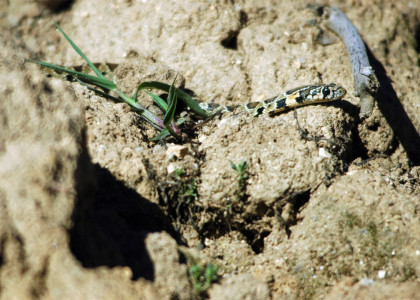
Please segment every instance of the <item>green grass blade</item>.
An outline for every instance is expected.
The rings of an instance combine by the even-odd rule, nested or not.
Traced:
[[[117,88],[116,84],[111,81],[110,81],[104,77],[105,78],[100,78],[95,76],[80,72],[65,68],[65,67],[60,66],[52,64],[45,62],[32,60],[28,59],[26,61],[40,65],[43,67],[51,69],[56,71],[65,73],[73,76],[78,79],[79,79],[84,82],[89,84],[93,84],[102,88],[110,90],[114,90]]]
[[[133,97],[135,99],[137,99],[137,95],[140,90],[149,89],[153,89],[162,90],[168,93],[171,86],[160,82],[156,82],[152,81],[153,82],[144,82],[139,85]]]
[[[44,62],[32,60],[27,60],[28,62],[35,63],[43,67],[51,69],[56,71],[61,72],[74,76],[81,83],[92,84],[105,89],[115,91],[121,99],[121,100],[111,95],[104,93],[93,88],[88,86],[88,88],[101,95],[114,100],[123,101],[130,105],[132,109],[139,113],[145,120],[157,128],[163,130],[165,126],[162,120],[146,109],[140,104],[135,101],[117,89],[116,84],[109,80],[105,78],[101,78],[72,70],[56,65]]]
[[[176,75],[175,78],[171,85],[169,90],[168,99],[169,105],[164,117],[163,121],[165,125],[165,127],[168,127],[172,121],[174,117],[177,104],[177,94],[176,94],[174,85],[177,77]]]
[[[159,118],[145,108],[139,103],[135,101],[135,100],[124,94],[124,93],[117,89],[113,91],[118,94],[118,95],[122,100],[128,104],[135,110],[140,112],[142,117],[154,126],[156,126],[161,129],[163,130],[165,127],[164,122]]]
[[[99,71],[87,57],[77,46],[66,34],[61,28],[55,21],[53,21],[56,26],[66,39],[71,45],[76,52],[83,58],[97,75],[99,77],[103,79],[106,79],[104,75]]]
[[[97,89],[91,86],[85,82],[82,81],[78,79],[76,79],[81,85],[86,87],[90,90],[103,97],[111,100],[115,102],[123,102],[123,100],[108,93]],[[139,112],[141,112],[140,110]]]
[[[162,111],[166,112],[168,109],[168,104],[160,97],[150,92],[146,91],[144,91],[152,97],[154,101],[159,107]]]
[[[184,103],[192,110],[197,114],[203,117],[208,117],[208,115],[199,105],[192,97],[185,92],[180,89],[176,88],[175,89],[175,90],[177,94]],[[153,81],[149,81],[151,82],[145,82],[141,83],[138,87],[135,96],[139,90],[148,89],[156,89],[164,91],[168,93],[170,88],[170,85],[164,83]]]
[[[164,139],[170,135],[169,131],[166,129],[163,130],[156,136],[152,138],[153,143],[154,142],[159,142],[157,141],[162,140]]]
[[[176,126],[175,122],[173,122],[175,114],[177,103],[177,95],[175,91],[174,82],[175,84],[176,76],[173,82],[170,87],[168,97],[169,105],[164,117],[163,122],[166,129],[171,135],[178,139],[181,137],[178,135],[179,131],[177,127]]]

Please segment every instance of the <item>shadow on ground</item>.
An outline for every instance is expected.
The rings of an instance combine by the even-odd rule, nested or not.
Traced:
[[[416,166],[420,166],[420,136],[412,122],[409,118],[404,108],[399,100],[396,92],[393,87],[390,79],[387,75],[384,67],[380,61],[376,59],[376,58],[367,46],[366,47],[369,59],[374,69],[380,84],[380,87],[377,96],[377,104],[379,109],[387,121],[396,136],[405,150],[411,162]]]
[[[85,183],[78,184],[78,203],[74,209],[73,220],[73,227],[70,234],[70,248],[76,258],[87,268],[93,268],[101,266],[113,267],[118,266],[129,266],[133,273],[132,279],[135,280],[141,277],[150,280],[154,280],[154,267],[145,246],[145,239],[148,233],[153,232],[166,231],[179,241],[174,231],[170,226],[160,208],[155,204],[142,197],[119,181],[107,170],[94,164],[92,173],[97,183],[90,186]],[[82,178],[87,178],[86,174]]]

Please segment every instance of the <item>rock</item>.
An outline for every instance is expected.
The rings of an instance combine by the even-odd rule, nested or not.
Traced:
[[[257,279],[251,275],[247,274],[238,275],[225,279],[219,284],[215,284],[209,291],[210,299],[214,300],[221,299],[242,300],[240,299],[259,300],[263,300],[270,299],[270,293],[267,285]]]

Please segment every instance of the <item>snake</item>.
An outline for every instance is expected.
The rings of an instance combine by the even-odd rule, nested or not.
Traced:
[[[294,88],[272,98],[256,102],[250,102],[245,104],[234,106],[226,106],[215,103],[199,103],[200,107],[207,112],[237,112],[244,111],[253,116],[257,117],[263,115],[273,116],[286,111],[302,106],[322,103],[340,100],[347,94],[346,89],[339,85],[334,83],[329,84],[319,84],[307,85]]]

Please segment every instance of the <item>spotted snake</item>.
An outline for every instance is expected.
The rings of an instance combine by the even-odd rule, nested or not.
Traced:
[[[206,111],[210,112],[245,111],[253,116],[265,115],[272,116],[285,111],[301,106],[321,103],[339,100],[343,98],[346,94],[346,89],[336,84],[332,83],[330,84],[322,84],[301,86],[287,91],[286,92],[275,97],[258,102],[252,102],[234,107],[228,106],[224,106],[213,103],[200,103],[200,107]]]

